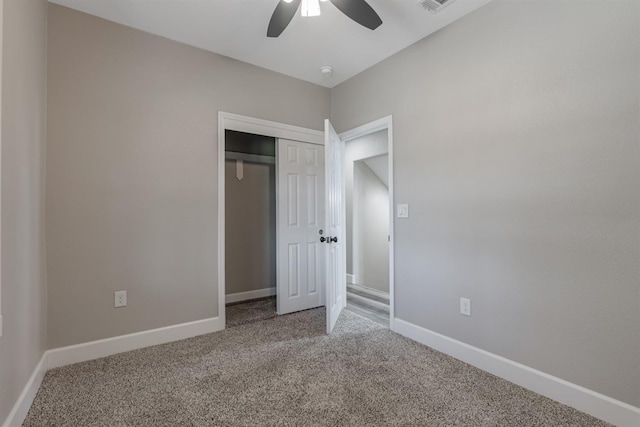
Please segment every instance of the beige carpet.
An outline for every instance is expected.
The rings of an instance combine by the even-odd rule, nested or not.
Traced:
[[[229,328],[221,332],[56,369],[48,372],[25,422],[25,426],[421,426],[600,426],[604,423],[404,338],[379,325],[350,312],[343,312],[333,335],[325,336],[324,309],[317,309]]]

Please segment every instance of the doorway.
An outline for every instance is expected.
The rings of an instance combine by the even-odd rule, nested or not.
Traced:
[[[384,129],[367,135],[348,141],[345,148],[345,178],[347,242],[347,309],[385,326],[389,326],[389,205],[388,131]]]
[[[285,294],[277,274],[278,236],[285,233],[279,233],[277,223],[279,197],[275,196],[278,189],[278,145],[283,141],[294,141],[319,147],[324,146],[324,132],[227,113],[219,111],[218,118],[218,317],[227,324],[227,311],[236,311],[234,304],[254,300],[258,306],[256,316],[275,316],[275,310],[263,306],[277,303],[273,298]],[[231,147],[235,143],[226,144],[230,138],[240,137],[239,147]],[[298,260],[303,261],[310,259],[303,253],[301,244]],[[227,233],[228,225],[235,226],[235,230]],[[229,198],[227,192],[239,192]],[[305,176],[301,176],[299,183],[303,185]],[[270,302],[264,302],[264,298],[272,298]],[[260,202],[254,206],[256,196]],[[237,279],[244,283],[231,283]],[[319,241],[318,236],[314,236],[314,241]],[[300,156],[308,153],[301,151]],[[232,212],[228,207],[237,209]]]
[[[347,306],[348,310],[382,325],[393,329],[394,310],[394,215],[393,176],[393,145],[392,118],[388,116],[339,135],[345,144],[345,151],[346,243],[346,258]]]
[[[225,298],[226,312],[226,323],[228,327],[239,326],[275,317],[276,303],[276,138],[230,130],[225,130],[225,191],[226,235],[233,237],[226,240],[225,250],[226,292]]]
[[[333,330],[342,308],[346,307],[346,256],[345,245],[346,239],[345,226],[344,157],[345,143],[370,134],[386,129],[388,137],[389,224],[388,239],[390,243],[388,252],[389,302],[389,326],[393,328],[394,311],[393,234],[393,154],[391,116],[363,125],[339,135],[335,131],[329,120],[325,120],[325,128],[324,132],[223,112],[218,113],[218,288],[218,313],[221,321],[226,320],[226,220],[226,194],[225,139],[227,130],[247,133],[284,140],[297,141],[324,147],[325,163],[324,178],[318,177],[318,183],[326,178],[324,198],[319,199],[325,208],[326,229],[319,229],[313,241],[299,242],[303,245],[319,242],[316,253],[325,253],[324,265],[325,276],[321,280],[321,290],[325,304],[328,334]],[[287,273],[291,277],[299,277],[303,280],[308,280],[300,274],[303,270],[291,267]],[[282,281],[276,278],[276,294],[282,296],[286,290]],[[311,152],[315,150],[306,150],[306,158],[309,165],[313,165]],[[276,188],[280,187],[277,182],[279,176],[287,176],[279,171],[276,164]],[[276,228],[276,242],[280,243],[280,231]],[[280,268],[276,267],[276,276],[281,275]],[[280,205],[278,194],[275,209]],[[302,177],[308,184],[310,180],[306,177]],[[294,251],[290,254],[294,256],[299,253]],[[308,216],[302,220],[311,220]],[[278,246],[275,253],[280,253]],[[319,151],[315,157],[319,159]],[[321,227],[323,221],[318,221]],[[297,256],[299,260],[305,257]]]
[[[226,325],[238,326],[275,317],[276,313],[280,315],[324,306],[323,291],[325,248],[321,241],[324,225],[324,149],[321,145],[236,131],[226,129],[225,134],[225,218],[225,235],[230,236],[225,245],[226,296]]]

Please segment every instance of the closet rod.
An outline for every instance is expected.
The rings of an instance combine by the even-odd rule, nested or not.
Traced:
[[[271,164],[275,165],[276,161],[275,162],[275,157],[262,155],[242,153],[227,151],[225,153],[225,158],[229,160],[241,160],[246,162],[267,164]]]

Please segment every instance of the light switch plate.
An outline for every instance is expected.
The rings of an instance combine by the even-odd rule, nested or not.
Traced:
[[[398,204],[397,207],[397,217],[400,218],[408,218],[409,216],[409,205],[407,204]]]

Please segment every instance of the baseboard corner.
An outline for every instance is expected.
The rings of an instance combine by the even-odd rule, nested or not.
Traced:
[[[24,421],[35,398],[48,368],[47,357],[47,352],[44,352],[40,360],[34,369],[23,390],[2,425],[4,427],[12,427],[21,426]]]

